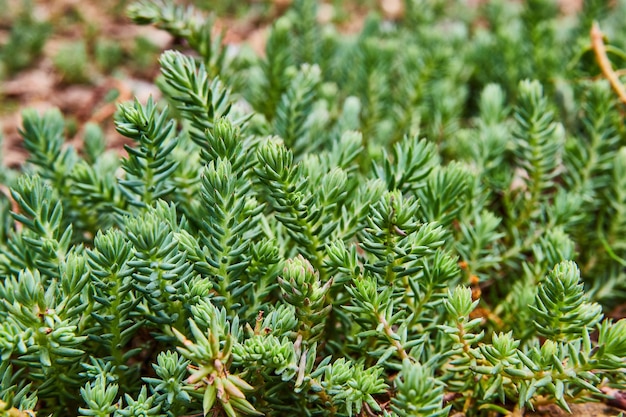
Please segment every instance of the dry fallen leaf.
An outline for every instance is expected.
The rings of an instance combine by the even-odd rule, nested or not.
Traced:
[[[570,404],[571,414],[554,404],[537,407],[537,411],[524,413],[524,417],[614,417],[619,415],[622,410],[609,406],[603,403],[584,403],[582,404]]]

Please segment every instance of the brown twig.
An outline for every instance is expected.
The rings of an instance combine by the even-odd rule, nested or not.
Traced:
[[[400,342],[396,339],[395,334],[393,330],[387,321],[383,314],[379,314],[378,317],[379,323],[383,324],[384,329],[387,336],[392,345],[395,347],[399,355],[403,360],[409,358],[409,356],[405,350]]]
[[[619,79],[618,74],[614,71],[608,58],[606,48],[603,39],[603,34],[600,29],[598,24],[595,21],[590,32],[592,47],[595,53],[597,61],[604,75],[608,80],[622,103],[626,105],[626,89]]]
[[[107,103],[91,115],[88,121],[94,123],[99,124],[108,119],[114,115],[116,111],[118,103],[128,101],[132,99],[132,92],[125,83],[120,80],[114,79],[113,78],[112,83],[114,88],[118,90],[119,94],[118,99],[114,102]]]

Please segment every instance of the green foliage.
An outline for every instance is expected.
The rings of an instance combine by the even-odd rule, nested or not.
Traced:
[[[574,263],[570,261],[560,263],[552,270],[544,283],[540,284],[535,302],[536,306],[531,306],[536,315],[535,324],[539,333],[544,336],[556,340],[567,339],[568,332],[577,335],[586,328],[592,328],[602,319],[601,306],[596,303],[587,303],[580,280],[580,273]]]
[[[392,405],[391,409],[399,416],[431,416],[435,417],[448,415],[451,406],[441,407],[444,389],[442,385],[432,376],[427,368],[419,364],[411,364],[409,360],[405,360],[401,371],[398,375],[395,383],[397,390],[397,395],[392,401]]]
[[[135,22],[141,24],[153,24],[162,29],[166,30],[176,37],[185,40],[195,50],[199,53],[211,76],[219,75],[226,63],[225,49],[221,46],[222,40],[219,36],[214,38],[212,33],[213,25],[213,20],[202,16],[193,8],[175,4],[167,0],[153,0],[135,2],[129,6],[127,12],[130,18]]]
[[[39,56],[51,31],[51,25],[47,22],[38,21],[33,15],[31,2],[27,1],[22,1],[21,8],[12,25],[8,39],[4,40],[0,49],[0,78],[13,74],[31,65]],[[9,5],[1,4],[0,4],[5,10]]]
[[[554,185],[553,181],[558,173],[557,169],[560,164],[560,152],[563,148],[563,132],[561,126],[553,122],[553,115],[548,106],[548,102],[538,81],[530,82],[525,80],[520,83],[519,100],[517,108],[515,109],[516,127],[514,131],[515,139],[515,154],[517,166],[525,171],[525,190],[524,205],[521,209],[520,216],[524,218],[536,216],[542,197],[548,197]]]
[[[94,58],[99,68],[106,73],[110,73],[122,63],[124,56],[124,51],[118,43],[104,39],[103,40],[97,41],[94,47]]]
[[[80,83],[85,83],[89,81],[89,71],[88,67],[89,61],[86,44],[82,41],[76,41],[62,45],[55,55],[53,60],[55,68],[64,82],[69,84]]]
[[[167,157],[176,145],[176,140],[173,136],[177,125],[173,120],[168,120],[166,111],[158,112],[153,101],[150,98],[145,107],[136,101],[133,106],[125,105],[120,106],[116,121],[116,127],[119,133],[136,141],[140,145],[136,147],[125,147],[129,154],[128,158],[123,160],[122,166],[128,175],[121,184],[128,200],[137,205],[152,205],[154,201],[171,193],[173,187],[168,183],[167,179],[176,168],[176,162]]]
[[[478,9],[455,11],[446,1],[411,1],[397,22],[369,16],[359,34],[347,35],[317,22],[317,2],[299,0],[272,25],[263,57],[231,53],[212,32],[213,22],[192,9],[163,0],[142,0],[129,7],[133,20],[167,30],[197,52],[196,58],[173,50],[162,53],[160,87],[171,111],[153,100],[120,104],[115,119],[116,130],[131,141],[123,158],[106,149],[104,133],[88,124],[81,153],[65,144],[65,123],[60,113],[25,111],[21,132],[29,158],[18,175],[3,169],[0,176],[10,192],[1,196],[0,263],[0,407],[2,415],[101,416],[263,415],[348,416],[446,416],[460,411],[469,417],[521,411],[552,402],[567,410],[573,402],[604,399],[603,387],[625,388],[626,320],[604,319],[606,312],[626,299],[626,133],[621,109],[608,83],[579,76],[591,71],[582,42],[591,20],[585,15],[564,29],[552,1],[490,2]],[[623,23],[606,15],[605,24],[617,33]],[[603,15],[599,3],[588,2],[585,10]],[[622,2],[611,11],[624,14]]]

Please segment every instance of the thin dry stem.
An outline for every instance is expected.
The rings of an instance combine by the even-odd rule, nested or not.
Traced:
[[[626,105],[626,89],[620,80],[617,74],[613,69],[609,60],[603,38],[603,34],[600,29],[598,24],[595,21],[590,32],[592,47],[596,56],[597,61],[604,75],[608,80],[622,103]]]

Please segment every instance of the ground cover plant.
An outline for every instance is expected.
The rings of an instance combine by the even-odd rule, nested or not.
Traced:
[[[626,164],[625,95],[620,73],[624,58],[626,2],[587,1],[577,17],[563,18],[553,1],[493,2],[467,9],[462,2],[410,0],[396,21],[370,14],[359,33],[350,36],[317,20],[318,2],[298,0],[273,24],[261,57],[244,47],[227,49],[213,30],[213,22],[191,8],[163,0],[143,0],[129,5],[129,18],[171,32],[190,53],[168,50],[160,56],[162,101],[120,103],[115,118],[116,131],[132,141],[123,157],[109,150],[97,125],[86,128],[81,152],[65,144],[63,115],[57,111],[24,111],[21,133],[29,158],[19,172],[4,167],[1,173],[6,192],[0,200],[0,414],[8,416],[242,416],[246,415],[369,416],[519,415],[551,402],[566,410],[576,402],[610,401],[611,393],[626,388],[626,323],[617,310],[626,298]]]

